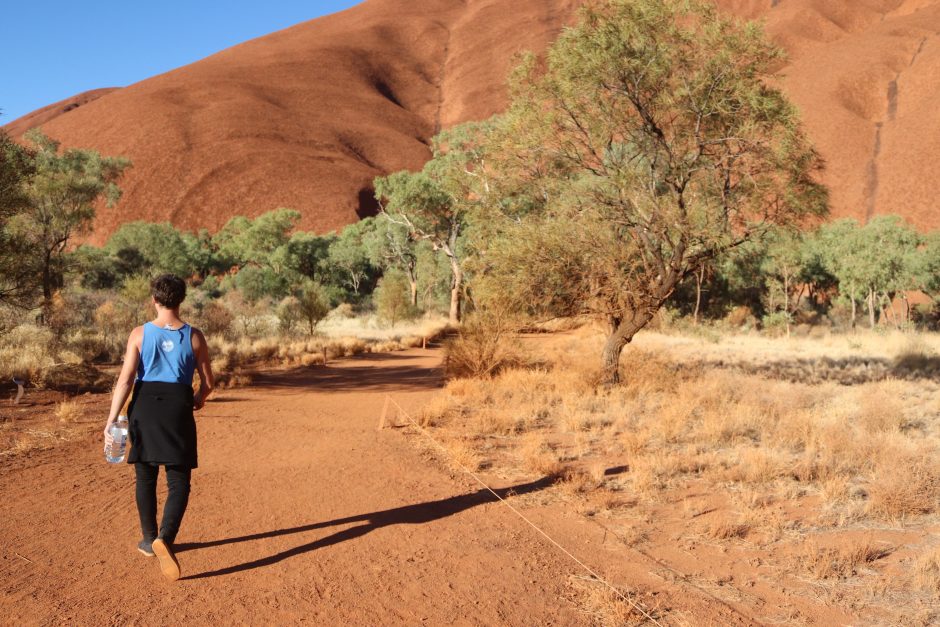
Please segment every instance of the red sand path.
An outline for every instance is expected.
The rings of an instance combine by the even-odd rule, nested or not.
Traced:
[[[568,581],[579,569],[506,508],[463,477],[450,476],[394,429],[375,429],[386,392],[409,409],[420,407],[440,385],[440,352],[420,350],[355,358],[322,367],[264,374],[249,388],[223,392],[199,414],[200,467],[194,474],[192,501],[178,541],[184,579],[174,584],[161,578],[156,562],[137,553],[138,532],[131,467],[105,465],[96,434],[56,449],[4,460],[0,470],[0,615],[4,624],[340,624],[577,625],[589,622],[572,601]],[[697,624],[752,624],[749,620],[715,599],[649,577],[650,565],[628,560],[597,526],[561,506],[528,501],[524,513],[619,584],[636,588],[665,611],[664,624],[672,624],[670,616],[694,617]],[[497,487],[531,495],[547,486],[543,480],[513,486],[493,479]]]

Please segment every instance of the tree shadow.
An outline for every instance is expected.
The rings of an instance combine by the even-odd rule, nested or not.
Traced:
[[[319,392],[358,392],[430,390],[442,387],[443,383],[441,370],[437,367],[422,367],[411,365],[391,365],[387,362],[395,362],[395,358],[383,358],[383,365],[356,365],[354,360],[347,360],[343,364],[334,366],[330,365],[311,368],[296,368],[286,371],[258,373],[252,381],[252,387],[257,388],[294,389],[311,388]]]
[[[481,489],[474,492],[444,499],[328,521],[210,541],[178,544],[174,548],[178,553],[223,545],[257,540],[305,532],[335,526],[362,522],[363,524],[340,531],[312,542],[301,545],[255,560],[189,576],[182,579],[201,579],[232,574],[275,564],[289,558],[363,536],[374,530],[392,525],[411,524],[422,524],[445,518],[483,504],[498,500],[487,490]],[[553,477],[545,477],[538,480],[506,488],[493,490],[501,498],[538,492],[550,486],[558,480]]]
[[[818,358],[804,357],[776,359],[758,363],[737,362],[720,359],[707,359],[696,361],[693,365],[704,371],[719,368],[793,383],[816,384],[831,382],[849,386],[892,379],[898,379],[910,381],[935,380],[940,376],[940,357],[917,354],[907,354],[893,360],[880,357],[868,357],[854,356],[835,358],[826,357]]]

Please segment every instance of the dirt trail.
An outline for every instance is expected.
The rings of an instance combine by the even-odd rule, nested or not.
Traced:
[[[184,579],[174,585],[161,580],[156,564],[134,551],[138,536],[131,467],[107,467],[93,438],[6,464],[0,471],[0,615],[6,624],[281,624],[307,621],[314,624],[579,624],[585,620],[562,595],[570,567],[526,532],[521,522],[473,488],[469,489],[428,463],[398,432],[375,430],[385,391],[392,392],[405,407],[418,407],[439,384],[438,355],[423,350],[344,361],[327,368],[263,376],[250,388],[223,393],[199,415],[200,467],[194,474],[192,501],[178,541]],[[535,482],[517,491],[540,489]]]
[[[571,576],[583,573],[521,520],[464,476],[451,476],[397,430],[376,428],[386,392],[411,411],[424,404],[441,384],[438,351],[416,351],[352,358],[323,367],[263,374],[248,388],[223,392],[199,414],[200,465],[193,478],[193,497],[177,542],[184,578],[174,585],[163,580],[155,562],[134,550],[139,534],[133,498],[133,471],[128,465],[112,467],[103,462],[97,433],[54,449],[3,460],[0,468],[0,624],[170,624],[531,625],[579,625],[591,622],[572,599]],[[639,588],[656,607],[699,624],[748,624],[752,622],[721,603],[651,575],[650,565],[628,559],[603,529],[548,498],[548,481],[514,482],[489,480],[544,528],[621,585]],[[96,399],[105,413],[107,397]]]

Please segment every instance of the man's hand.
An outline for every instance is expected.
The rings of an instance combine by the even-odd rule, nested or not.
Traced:
[[[194,399],[194,410],[198,410],[202,409],[205,403],[205,399],[203,394],[201,390],[195,394]]]

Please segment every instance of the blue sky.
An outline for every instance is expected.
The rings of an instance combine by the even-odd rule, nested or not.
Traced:
[[[125,86],[205,57],[236,44],[316,17],[345,9],[357,4],[360,0],[276,0],[248,2],[243,0],[165,0],[161,2],[130,0],[96,0],[89,2],[54,0],[1,0],[0,12],[0,126],[34,110],[84,91],[101,87]]]

